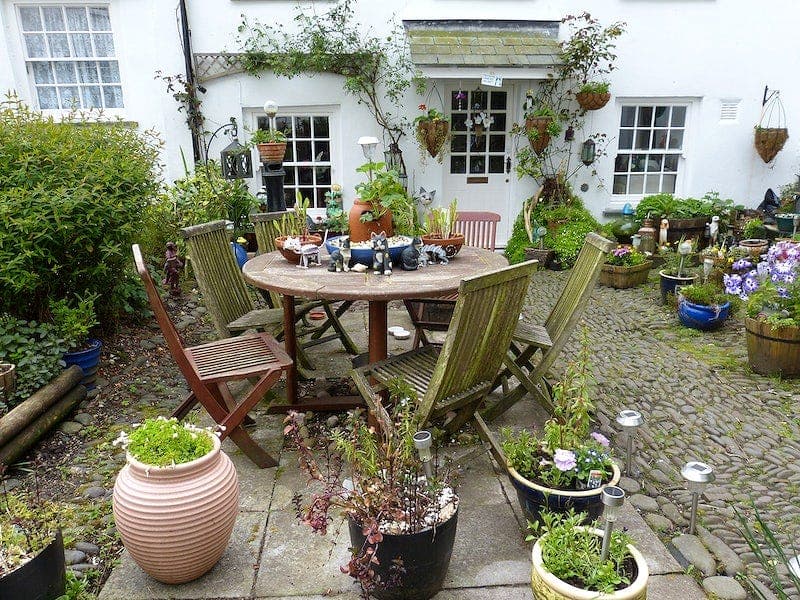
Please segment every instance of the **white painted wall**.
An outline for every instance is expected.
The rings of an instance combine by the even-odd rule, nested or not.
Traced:
[[[612,75],[612,103],[588,117],[591,128],[617,137],[620,102],[625,99],[693,99],[685,147],[685,175],[678,196],[700,196],[711,189],[749,206],[758,205],[767,187],[776,188],[793,180],[800,167],[800,76],[800,56],[795,35],[800,12],[795,0],[774,0],[764,7],[746,0],[610,0],[598,4],[568,0],[496,0],[490,3],[467,0],[401,0],[390,4],[361,0],[355,5],[365,27],[386,34],[386,22],[395,12],[399,18],[490,18],[555,19],[587,9],[604,24],[619,20],[627,21],[627,31],[618,41],[618,69]],[[160,132],[165,142],[163,155],[168,181],[182,174],[181,149],[190,160],[191,145],[183,114],[154,75],[156,70],[172,73],[184,72],[175,3],[158,0],[110,0],[111,17],[123,81],[125,106],[121,116]],[[355,140],[362,135],[381,135],[366,110],[343,93],[338,76],[322,75],[285,80],[266,74],[259,78],[239,74],[207,82],[202,108],[210,132],[233,116],[250,129],[266,98],[276,100],[281,107],[319,107],[334,114],[333,181],[343,183],[346,205],[351,203],[359,177],[354,169],[364,161]],[[236,51],[235,35],[241,12],[253,19],[281,21],[291,28],[294,2],[279,0],[188,0],[194,52]],[[765,165],[753,148],[753,126],[758,122],[764,85],[781,90],[791,138],[772,164]],[[13,1],[1,0],[0,89],[16,89],[23,98],[30,98]],[[588,207],[599,217],[603,210],[630,199],[610,195],[615,145],[612,141],[608,156],[594,164],[601,179],[581,175],[574,184],[589,183],[589,191],[582,195]],[[432,160],[424,170],[417,161],[415,146],[407,136],[403,148],[413,186],[441,189],[442,169]],[[719,111],[722,100],[740,99],[739,118],[735,123],[720,124]],[[517,208],[534,187],[530,181],[512,181],[512,194]],[[420,99],[410,94],[405,104],[409,118],[415,117]],[[223,137],[210,150],[214,155],[229,141]],[[525,90],[531,83],[519,80],[516,90]],[[331,4],[317,1],[317,10],[323,11]],[[476,86],[477,80],[463,80],[465,88]],[[509,226],[515,213],[502,216]]]

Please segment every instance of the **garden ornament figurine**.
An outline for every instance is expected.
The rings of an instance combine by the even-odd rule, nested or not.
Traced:
[[[444,265],[449,263],[445,250],[440,245],[424,245],[421,249],[421,254],[427,255],[427,262],[434,264],[438,263]]]
[[[711,246],[716,246],[718,241],[719,233],[719,225],[720,217],[715,215],[716,216],[712,216],[711,222],[709,225],[709,237]]]
[[[401,252],[401,269],[403,270],[410,271],[417,270],[420,265],[420,255],[421,257],[420,249],[422,246],[422,242],[420,236],[414,236],[412,243]]]
[[[306,269],[312,266],[320,266],[321,264],[319,256],[319,247],[314,244],[304,244],[298,249],[294,249],[295,253],[300,254],[300,263],[296,266]]]
[[[161,284],[169,286],[169,293],[173,296],[180,296],[181,294],[179,279],[179,272],[184,267],[184,263],[179,259],[177,248],[175,243],[170,241],[166,245],[164,270],[165,272],[165,278]]]
[[[662,247],[663,246],[667,245],[668,241],[667,236],[668,238],[669,221],[665,218],[661,220],[660,230],[659,243]]]
[[[350,272],[351,248],[349,236],[343,236],[340,240],[340,247],[331,254],[328,269],[331,272]]]
[[[373,233],[371,235],[371,241],[373,252],[373,271],[375,274],[392,275],[391,264],[391,260],[388,249],[388,241],[385,232],[378,234]]]

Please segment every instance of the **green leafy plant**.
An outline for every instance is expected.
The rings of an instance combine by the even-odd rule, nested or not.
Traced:
[[[764,238],[765,232],[763,221],[758,218],[752,218],[747,221],[742,231],[742,237],[746,239]]]
[[[628,266],[628,267],[642,264],[648,259],[645,255],[634,248],[626,246],[619,246],[608,254],[605,263],[610,265],[621,266]]]
[[[440,111],[434,108],[429,108],[424,104],[420,104],[418,108],[423,111],[423,114],[418,116],[414,119],[413,124],[416,125],[420,123],[442,121],[448,121],[448,118]]]
[[[587,82],[578,88],[578,93],[585,93],[604,94],[608,93],[610,88],[610,84],[606,82]]]
[[[533,534],[527,539],[532,540],[538,536],[542,554],[542,564],[545,569],[559,579],[577,587],[604,594],[610,594],[617,590],[630,585],[632,575],[630,564],[633,560],[627,545],[631,543],[630,537],[621,530],[612,530],[608,557],[605,562],[600,561],[603,538],[591,528],[580,526],[588,516],[584,513],[576,513],[572,510],[568,513],[555,513],[543,510],[541,523],[529,523],[529,527]]]
[[[264,143],[282,143],[287,141],[286,135],[283,131],[277,130],[256,129],[251,135],[250,142],[254,145]]]
[[[361,200],[371,203],[371,209],[362,213],[361,222],[367,222],[377,220],[391,210],[397,234],[414,234],[416,213],[413,202],[403,187],[397,171],[387,169],[384,162],[368,162],[355,169],[360,173],[365,173],[369,175],[369,179],[356,185],[355,189]]]
[[[451,238],[454,234],[454,226],[457,216],[457,199],[453,199],[448,207],[437,207],[431,208],[425,219],[425,230],[428,235],[437,236],[443,239]]]
[[[707,306],[719,306],[729,301],[730,299],[719,286],[713,283],[697,283],[681,287],[678,294],[691,303]]]
[[[60,335],[66,343],[68,351],[74,351],[86,349],[90,329],[99,324],[96,318],[94,306],[99,294],[93,293],[82,296],[75,294],[76,302],[73,308],[66,299],[55,301],[51,300],[50,307],[54,323]]]
[[[165,467],[190,462],[208,454],[213,448],[211,429],[200,428],[188,423],[181,423],[175,418],[158,417],[154,419],[147,419],[128,434],[122,432],[114,444],[121,444],[138,462],[157,467]]]

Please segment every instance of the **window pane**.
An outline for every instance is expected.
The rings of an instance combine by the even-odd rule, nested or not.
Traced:
[[[331,184],[331,169],[328,167],[316,167],[316,184]]]
[[[287,137],[293,137],[293,130],[292,126],[291,117],[284,117],[278,116],[275,121],[277,130],[286,132]],[[263,128],[259,122],[259,128],[269,129],[268,125],[268,121],[265,117],[265,123]]]
[[[655,117],[654,126],[659,127],[667,127],[669,124],[669,106],[656,106],[655,109]]]
[[[99,79],[95,62],[87,61],[77,61],[78,81],[82,83],[97,83]]]
[[[620,123],[621,127],[633,127],[635,124],[635,107],[627,106],[622,107],[621,115],[621,119]]]
[[[93,56],[90,33],[80,33],[78,34],[70,34],[70,37],[74,52],[74,56],[83,57],[89,57]]]
[[[674,193],[676,185],[676,175],[664,175],[663,178],[662,187],[661,191],[665,193]]]
[[[287,207],[292,207],[295,202],[295,188],[284,188],[284,200]],[[265,185],[267,180],[264,180]]]
[[[466,122],[466,114],[462,113],[463,114],[453,114],[451,119],[452,129],[455,131],[465,131],[466,129],[465,120]]]
[[[313,183],[313,167],[298,167],[298,173],[299,183],[308,185]]]
[[[69,87],[63,87],[59,88],[60,100],[61,98],[60,107],[63,109],[69,109],[81,106],[78,88],[77,86],[71,86]]]
[[[109,17],[108,8],[102,7],[89,7],[89,13],[92,31],[111,31],[110,19]]]
[[[303,188],[299,188],[298,190],[302,196],[303,199],[311,199],[314,194],[313,188],[307,187]],[[295,206],[294,205],[296,201],[295,197],[292,201],[291,206]]]
[[[81,7],[66,7],[66,11],[67,29],[71,31],[88,31],[89,29],[85,8]]]
[[[627,176],[623,175],[615,175],[613,182],[613,194],[626,194]]]
[[[648,127],[652,126],[653,107],[639,107],[638,114],[638,120],[637,125],[640,127]]]
[[[56,81],[58,83],[76,83],[77,81],[74,64],[71,62],[54,62]]]
[[[496,110],[505,110],[507,105],[507,96],[506,92],[498,91],[491,93],[491,109]]]
[[[504,132],[506,128],[506,113],[496,113],[492,115],[494,119],[494,121],[491,126],[491,131]]]
[[[632,149],[633,139],[633,130],[621,130],[619,140],[619,149]]]
[[[644,175],[631,175],[629,178],[629,185],[628,194],[643,194]]]
[[[54,78],[51,63],[47,62],[35,62],[31,63],[34,77],[34,83],[38,84],[49,83],[54,83]]]
[[[314,134],[315,138],[330,138],[328,117],[314,117],[313,120]]]
[[[662,160],[663,156],[658,154],[649,154],[646,166],[646,170],[650,172],[661,171]]]
[[[683,130],[677,130],[675,131],[671,131],[669,142],[669,149],[682,149],[683,135]]]
[[[295,138],[311,138],[311,123],[309,117],[295,117]]]
[[[31,58],[39,58],[48,56],[46,47],[44,34],[24,34],[27,53],[27,56]]]
[[[485,135],[478,136],[473,133],[470,137],[470,151],[475,152],[484,152],[486,148],[486,142],[487,136]]]
[[[489,173],[504,173],[504,156],[489,156]]]
[[[658,193],[659,191],[660,175],[656,174],[657,175],[649,175],[646,177],[645,192],[647,194],[651,194]]]
[[[19,9],[21,22],[23,31],[43,31],[39,9],[36,7],[20,7]]]
[[[451,139],[451,152],[466,152],[466,135],[453,135]]]
[[[674,106],[672,109],[672,114],[671,127],[685,127],[686,107],[684,106]]]
[[[65,31],[65,28],[62,11],[60,7],[43,7],[42,11],[44,19],[45,29],[48,31]]]
[[[316,190],[315,207],[325,207],[327,203],[326,200],[325,193],[331,190],[328,186],[324,188],[317,188]]]
[[[70,57],[71,55],[68,41],[67,34],[54,33],[56,34],[47,34],[48,43],[50,48],[50,57]]]
[[[314,157],[315,162],[323,161],[324,162],[330,161],[330,141],[314,141]]]
[[[285,179],[285,184],[290,185],[294,185],[296,180],[296,168],[286,168],[285,171],[286,172]],[[292,206],[294,202],[294,192],[292,192],[292,199],[291,204],[288,204],[288,206]]]
[[[485,163],[485,158],[482,156],[471,156],[470,159],[470,174],[483,174],[486,172]]]
[[[461,174],[466,173],[466,156],[451,156],[450,174]]]
[[[58,109],[58,99],[55,87],[38,87],[37,92],[39,104],[39,108],[43,110],[48,109]]]
[[[112,35],[103,33],[104,34],[93,34],[96,56],[101,57],[111,57],[115,56],[113,39]]]
[[[496,135],[489,135],[489,152],[505,152],[505,134],[498,134]]]
[[[671,172],[677,172],[678,168],[678,155],[671,154],[665,156],[664,165],[664,171]]]
[[[85,108],[102,108],[102,99],[100,86],[88,86],[82,88],[83,104]]]
[[[310,141],[300,141],[296,143],[296,151],[297,153],[296,162],[310,162],[312,159],[312,147]]]
[[[122,91],[120,86],[104,86],[103,91],[105,107],[108,108],[122,108],[123,104]]]
[[[257,129],[261,129],[265,130],[269,129],[269,125],[268,118],[265,116],[260,116],[256,118],[257,124]]]
[[[293,145],[290,141],[287,145],[287,146],[284,158],[284,163],[289,162],[294,162],[294,152]]]
[[[653,134],[652,145],[653,148],[661,149],[666,148],[668,130],[664,129],[656,129]]]
[[[616,156],[615,163],[615,172],[623,172],[623,173],[628,171],[630,155],[628,154],[620,154]]]
[[[641,149],[645,150],[650,149],[650,140],[651,130],[636,129],[636,136],[635,149]]]
[[[636,154],[632,155],[630,171],[634,172],[640,172],[644,171],[647,159],[647,155],[643,154]]]
[[[472,94],[472,99],[471,108],[474,110],[481,110],[487,108],[488,94],[486,91],[473,91]]]

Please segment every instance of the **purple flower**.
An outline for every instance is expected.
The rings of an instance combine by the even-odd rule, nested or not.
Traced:
[[[601,445],[605,447],[609,447],[610,443],[608,439],[602,434],[598,432],[591,432],[591,437]]]
[[[750,274],[749,273],[742,283],[742,291],[747,294],[749,294],[758,289],[759,285],[758,279]]]
[[[736,261],[732,264],[732,269],[736,271],[741,271],[752,268],[752,263],[746,259],[743,258]]]
[[[569,471],[575,468],[577,464],[575,453],[569,450],[560,449],[556,449],[553,457],[555,465],[560,471],[564,472]]]
[[[630,252],[628,248],[624,247],[621,247],[614,250],[613,253],[615,257],[622,257],[626,255]]]

